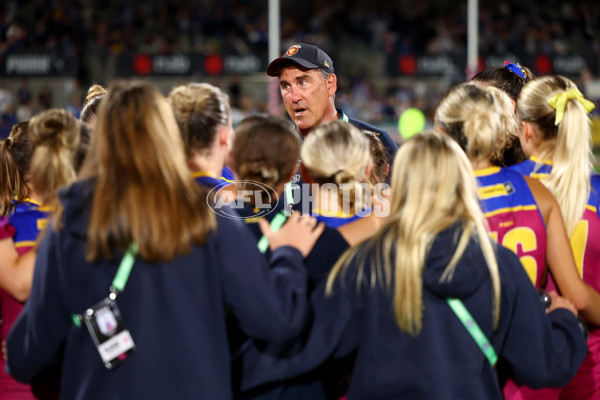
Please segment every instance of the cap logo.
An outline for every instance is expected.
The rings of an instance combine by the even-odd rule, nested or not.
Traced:
[[[292,56],[298,52],[301,47],[300,45],[293,45],[287,50],[286,55],[288,56]]]
[[[328,68],[330,67],[328,63],[325,61],[324,62],[324,66]]]

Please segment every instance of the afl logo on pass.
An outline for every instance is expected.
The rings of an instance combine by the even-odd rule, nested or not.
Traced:
[[[288,56],[292,56],[298,52],[301,47],[300,45],[293,45],[287,50],[286,55]]]

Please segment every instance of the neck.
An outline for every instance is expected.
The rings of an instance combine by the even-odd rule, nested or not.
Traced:
[[[44,201],[43,197],[34,190],[32,189],[30,189],[28,196],[28,198],[35,202],[39,204],[44,205]]]
[[[538,159],[538,161],[543,162],[548,161],[552,161],[554,154],[554,150],[551,148],[541,149],[543,148],[537,148],[539,149],[535,149],[530,155],[530,158],[534,157]]]
[[[200,152],[192,154],[187,161],[189,169],[193,172],[206,172],[216,177],[220,176],[223,168],[224,163],[223,159],[214,153],[210,152],[198,153]]]
[[[493,166],[490,160],[482,160],[474,161],[476,160],[471,160],[471,163],[473,170],[478,170],[488,168]]]

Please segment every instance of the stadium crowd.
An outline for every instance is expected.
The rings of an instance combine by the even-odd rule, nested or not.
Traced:
[[[77,59],[76,77],[84,88],[89,82],[108,81],[113,77],[95,77],[99,67],[110,57],[129,52],[148,54],[168,54],[187,53],[233,55],[252,54],[267,60],[267,1],[239,0],[191,2],[187,1],[139,1],[95,0],[83,1],[61,0],[7,0],[0,5],[0,60],[13,53],[50,53],[61,59]],[[357,53],[355,60],[377,60],[372,64],[340,65],[345,77],[340,83],[339,96],[350,115],[380,125],[394,124],[405,109],[412,106],[422,109],[431,122],[442,93],[424,92],[423,85],[403,85],[393,82],[381,84],[377,78],[382,75],[386,56],[407,54],[451,55],[459,59],[466,59],[466,2],[459,4],[448,1],[376,1],[367,3],[360,1],[303,2],[301,6],[294,2],[283,0],[281,4],[281,37],[283,50],[297,42],[315,43],[337,59],[347,59]],[[479,47],[481,54],[511,54],[522,61],[528,55],[581,55],[594,74],[598,72],[600,55],[600,7],[595,1],[580,0],[573,2],[544,1],[527,3],[508,1],[480,4]],[[31,96],[31,104],[23,106],[21,94],[12,93],[12,113],[5,108],[7,95],[3,95],[0,104],[3,120],[26,120],[16,115],[16,108],[40,110],[45,108],[35,92]],[[250,95],[245,97],[244,110],[264,111],[266,105]],[[55,106],[76,108],[83,95],[79,90],[68,104],[50,104]],[[572,76],[585,93],[584,77]],[[3,134],[7,133],[11,123],[3,122]]]

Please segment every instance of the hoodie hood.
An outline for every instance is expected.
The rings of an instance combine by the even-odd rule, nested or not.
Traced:
[[[437,235],[433,242],[426,260],[426,265],[423,272],[423,284],[426,289],[442,297],[464,298],[474,293],[483,282],[489,279],[489,271],[478,241],[475,237],[470,240],[450,279],[442,281],[441,278],[453,255],[456,250],[462,229],[461,224],[455,224]]]
[[[63,208],[62,218],[63,229],[67,230],[69,233],[82,238],[86,238],[88,222],[90,217],[92,197],[95,184],[95,179],[91,178],[83,181],[78,181],[60,190],[58,195]]]

